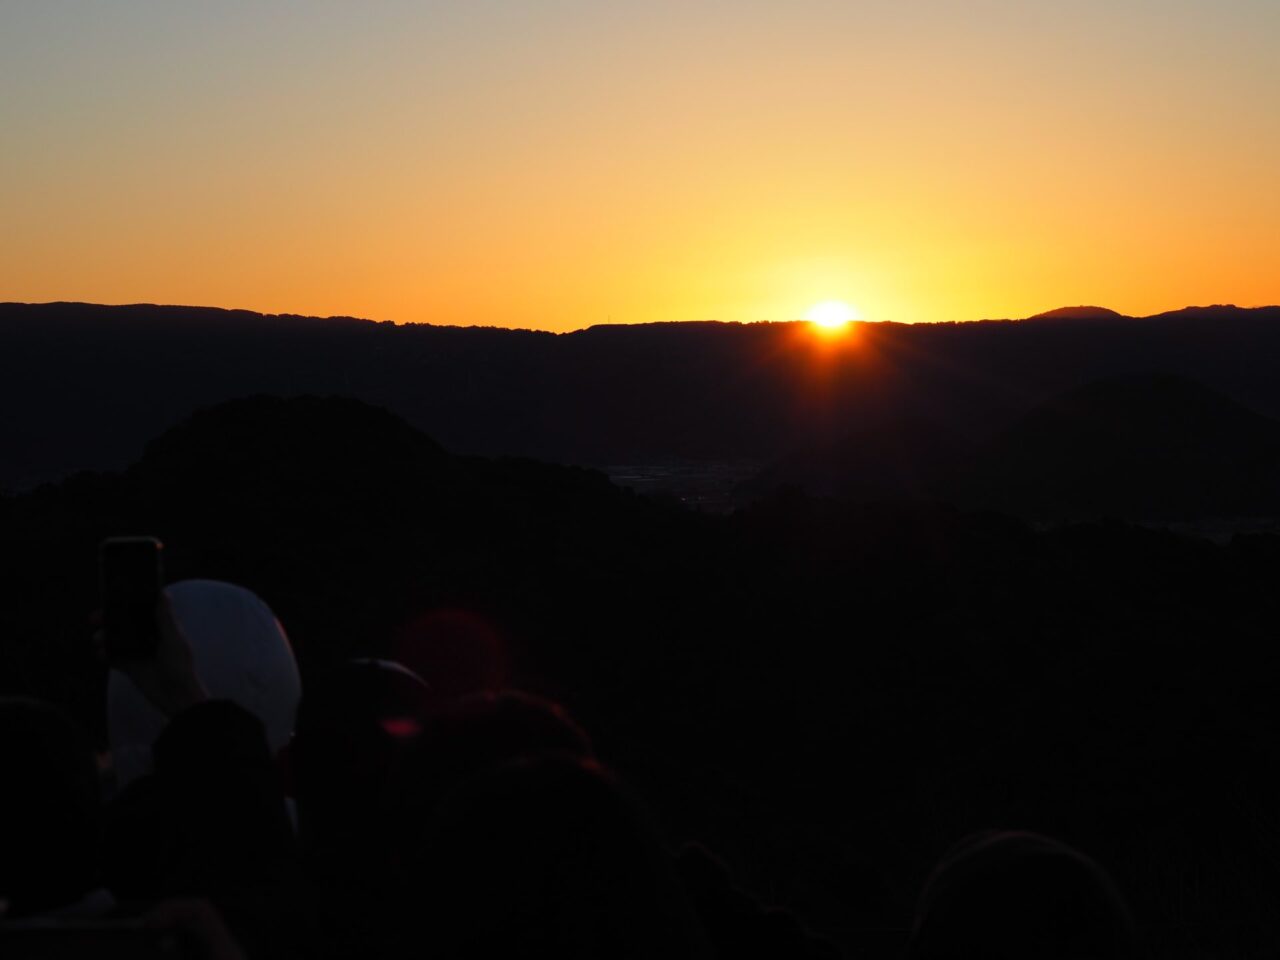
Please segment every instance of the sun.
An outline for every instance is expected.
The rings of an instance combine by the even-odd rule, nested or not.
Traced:
[[[860,319],[860,315],[856,308],[842,301],[834,300],[828,300],[813,305],[805,314],[806,319],[818,326],[830,330],[836,330],[842,328],[851,321]]]

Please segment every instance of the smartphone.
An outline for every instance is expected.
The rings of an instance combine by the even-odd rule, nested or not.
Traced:
[[[173,933],[145,928],[139,921],[115,920],[83,921],[33,920],[0,922],[0,954],[9,960],[127,960],[179,960],[189,954],[181,946]]]
[[[153,537],[136,536],[104,539],[100,547],[100,561],[104,640],[108,662],[117,663],[147,658],[155,654],[159,639],[156,610],[163,579],[161,542]]]

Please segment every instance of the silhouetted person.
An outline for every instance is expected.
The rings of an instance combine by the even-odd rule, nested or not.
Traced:
[[[33,699],[0,698],[0,852],[0,900],[8,901],[5,913],[10,918],[50,912],[98,912],[89,901],[96,887],[99,823],[99,798],[96,766],[89,744],[71,719],[54,707]]]
[[[112,671],[108,691],[109,726],[121,789],[108,810],[104,840],[104,873],[113,892],[132,907],[164,897],[209,897],[250,955],[286,956],[299,951],[299,938],[311,926],[275,751],[289,738],[300,688],[296,666],[285,634],[267,606],[247,589],[212,581],[186,581],[166,588],[156,608],[159,643],[153,656],[120,664]]]
[[[504,762],[560,754],[586,760],[594,757],[590,738],[559,704],[521,691],[506,691],[495,694],[481,694],[444,704],[432,713],[429,723],[415,747],[408,787],[418,808],[433,806],[443,795],[470,774]]]
[[[386,926],[386,905],[409,811],[404,783],[415,745],[427,724],[433,697],[422,679],[398,663],[376,660],[355,660],[310,678],[299,710],[295,737],[286,758],[297,807],[300,845],[321,906],[328,956],[378,955]]]
[[[152,769],[152,746],[173,714],[198,699],[213,698],[233,701],[260,720],[268,747],[274,755],[289,742],[301,692],[299,675],[287,635],[269,607],[250,590],[226,582],[188,579],[166,587],[159,617],[163,647],[158,653],[160,671],[140,672],[152,665],[137,662],[110,670],[107,695],[108,726],[117,785],[122,787]],[[194,676],[180,677],[165,656],[178,652],[185,661],[181,670]],[[195,694],[179,689],[184,684],[199,687]]]
[[[260,720],[231,702],[214,700],[194,705],[173,718],[154,746],[155,771],[124,790],[112,804],[107,831],[107,867],[113,890],[136,900],[167,896],[220,895],[257,885],[264,875],[292,857],[292,834],[275,765]]]
[[[132,783],[110,805],[104,841],[104,866],[112,891],[125,902],[142,903],[175,897],[206,897],[216,905],[234,935],[252,956],[286,957],[302,953],[314,913],[296,862],[292,827],[287,814],[277,766],[259,719],[230,701],[213,700],[193,705],[172,719],[155,744],[154,772]]]
[[[417,675],[393,661],[354,660],[313,678],[299,707],[295,737],[288,753],[288,765],[298,809],[300,840],[313,857],[336,860],[335,869],[345,869],[348,858],[354,867],[369,856],[376,856],[385,840],[383,833],[400,799],[400,784],[409,753],[427,725],[432,701],[428,686]]]
[[[227,583],[193,580],[167,586],[157,605],[158,645],[152,656],[113,667],[108,681],[108,721],[118,785],[125,786],[109,810],[105,865],[114,891],[131,898],[222,894],[259,880],[264,865],[290,857],[292,836],[274,756],[275,746],[288,738],[299,691],[298,673],[288,641],[269,608],[248,590]]]
[[[615,782],[592,763],[561,755],[494,766],[465,780],[439,804],[401,870],[399,911],[404,923],[399,953],[461,960],[496,957],[619,958],[676,958],[708,955],[704,939],[655,833]],[[426,911],[431,915],[427,944],[414,942],[423,929],[415,914]]]
[[[1137,933],[1125,902],[1108,874],[1093,860],[1061,842],[1026,832],[983,832],[964,840],[939,863],[923,892],[912,934],[909,955],[912,960],[1081,960],[1108,960],[1138,956]]]
[[[585,734],[553,703],[522,693],[485,694],[440,704],[418,676],[394,661],[354,661],[310,683],[299,714],[298,731],[290,755],[305,851],[329,903],[333,937],[366,954],[399,954],[399,932],[405,922],[415,924],[422,905],[405,906],[399,895],[404,860],[440,800],[471,774],[511,760],[557,752],[588,758],[592,750]]]

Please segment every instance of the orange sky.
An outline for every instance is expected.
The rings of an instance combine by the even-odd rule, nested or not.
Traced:
[[[1096,303],[1136,315],[1209,302],[1280,303],[1280,91],[1273,54],[1280,45],[1280,5],[1272,0],[1078,0],[1070,5],[1020,2],[612,2],[316,3],[14,2],[0,30],[0,183],[0,300],[184,303],[393,320],[571,329],[608,321],[793,319],[818,300],[846,299],[867,318],[909,321],[1021,316],[1064,304]]]

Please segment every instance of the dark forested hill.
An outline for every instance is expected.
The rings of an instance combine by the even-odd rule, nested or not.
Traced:
[[[1273,374],[1280,347],[1280,309],[1199,308],[1145,319],[1119,317],[1093,308],[1051,312],[1032,320],[929,325],[861,324],[834,341],[820,338],[805,324],[666,324],[596,327],[564,335],[495,329],[382,324],[348,318],[318,319],[188,307],[2,304],[0,322],[0,488],[18,489],[84,468],[120,468],[138,457],[145,441],[203,406],[254,394],[342,394],[389,408],[454,451],[525,455],[578,463],[637,462],[652,458],[772,459],[902,421],[927,422],[958,437],[990,438],[1051,397],[1101,377],[1161,373],[1192,378],[1267,416],[1280,417],[1280,379]]]
[[[916,893],[936,858],[965,832],[989,826],[1041,829],[1090,851],[1110,866],[1139,911],[1156,957],[1263,956],[1274,942],[1280,893],[1280,703],[1277,699],[1280,537],[1250,534],[1221,545],[1114,522],[1037,529],[1010,518],[925,504],[865,507],[785,492],[726,517],[701,514],[626,493],[592,471],[524,460],[456,455],[390,413],[348,399],[255,397],[212,407],[158,436],[122,474],[81,474],[0,502],[0,693],[35,694],[66,705],[102,735],[102,676],[89,639],[98,540],[111,534],[152,533],[164,540],[168,578],[209,577],[241,583],[262,595],[289,630],[305,675],[352,654],[394,656],[414,666],[440,691],[504,681],[561,699],[595,736],[602,756],[647,800],[672,840],[697,839],[726,858],[747,888],[787,906],[860,957],[869,938],[907,929]],[[1124,383],[1067,395],[1033,417],[1143,409]],[[1238,410],[1179,382],[1165,401],[1225,414],[1235,424]]]
[[[1280,517],[1280,422],[1260,415],[1195,382],[1168,375],[1103,379],[1069,391],[1041,405],[998,438],[981,456],[960,499],[1029,516],[1087,518],[1102,515],[1140,519],[1193,519],[1207,517]]]
[[[970,508],[992,509],[1036,520],[1119,518],[1147,521],[1265,518],[1280,517],[1280,421],[1259,415],[1200,383],[1175,376],[1153,374],[1106,378],[1075,387],[1045,401],[991,438],[965,438],[932,422],[896,421],[780,460],[743,487],[741,500],[762,495],[780,486],[793,485],[813,494],[860,502],[886,501],[947,502]]]

